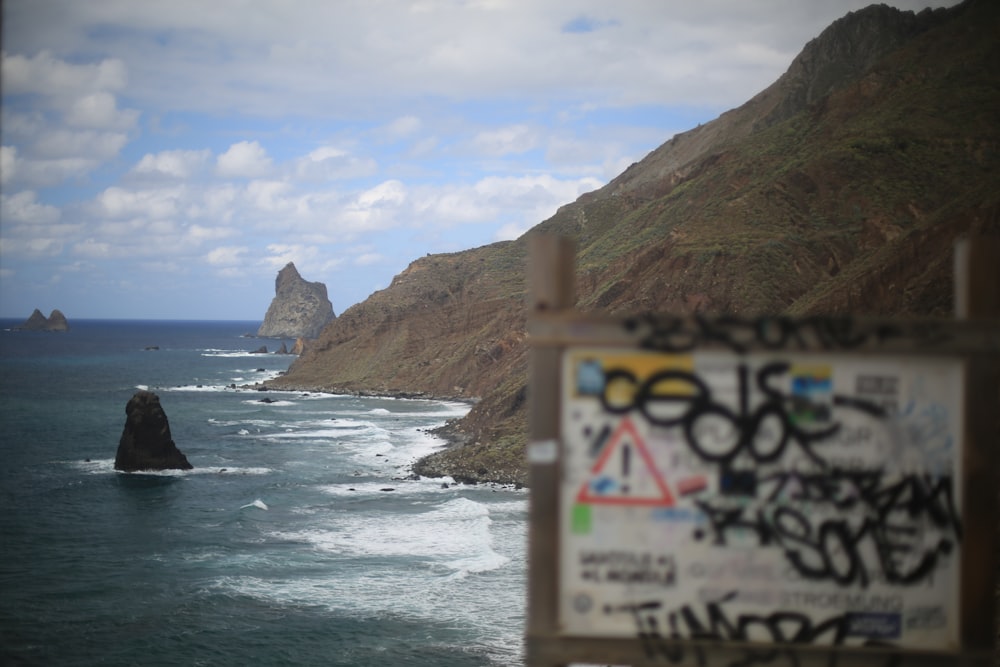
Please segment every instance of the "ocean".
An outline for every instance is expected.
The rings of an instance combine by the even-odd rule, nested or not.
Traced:
[[[273,352],[283,341],[247,337],[258,322],[71,320],[68,333],[17,332],[15,321],[0,321],[0,665],[199,665],[480,666],[521,664],[526,578],[527,491],[484,485],[460,485],[449,479],[409,478],[414,460],[445,445],[427,431],[465,413],[469,406],[452,402],[232,389],[274,376],[288,368],[293,356],[251,353],[264,344]],[[116,473],[112,464],[125,421],[124,405],[139,387],[158,393],[176,443],[195,469],[151,474]]]

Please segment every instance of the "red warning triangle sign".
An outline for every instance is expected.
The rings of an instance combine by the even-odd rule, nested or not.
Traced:
[[[624,418],[605,444],[591,471],[591,476],[580,488],[575,501],[580,503],[643,506],[674,506],[674,498],[658,469],[646,445],[630,419]]]

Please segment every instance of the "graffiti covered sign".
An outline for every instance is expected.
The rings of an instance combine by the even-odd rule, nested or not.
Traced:
[[[962,531],[960,517],[963,364],[953,359],[709,352],[680,355],[597,347],[567,349],[563,355],[561,430],[564,446],[561,485],[559,615],[561,631],[567,635],[778,642],[835,646],[891,645],[908,648],[953,649],[959,646],[958,589]]]

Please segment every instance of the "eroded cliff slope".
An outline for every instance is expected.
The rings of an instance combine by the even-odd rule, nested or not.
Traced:
[[[691,131],[677,135],[601,189],[579,198],[530,231],[573,236],[578,247],[578,307],[614,313],[657,311],[674,313],[948,315],[951,309],[952,241],[965,233],[1000,233],[1000,83],[1000,3],[970,0],[954,8],[913,14],[877,5],[844,17],[807,45],[782,78],[747,103]],[[524,305],[526,242],[525,238],[452,254],[417,259],[389,287],[343,313],[274,386],[480,398],[468,416],[445,429],[459,445],[422,461],[417,471],[483,480],[524,481],[526,354]]]

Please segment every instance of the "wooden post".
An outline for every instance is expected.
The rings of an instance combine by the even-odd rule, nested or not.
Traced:
[[[561,346],[533,346],[529,350],[528,428],[529,432],[528,452],[530,499],[529,503],[528,586],[528,606],[526,648],[527,664],[533,667],[553,667],[559,663],[543,662],[537,642],[558,635],[559,529],[558,495],[559,491],[560,423],[560,380]],[[528,320],[535,314],[556,312],[574,307],[575,293],[574,245],[569,238],[536,234],[529,239],[528,294]]]
[[[997,650],[998,614],[996,601],[997,573],[1000,567],[999,482],[997,469],[1000,462],[1000,364],[997,360],[997,350],[990,354],[973,356],[968,360],[966,388],[966,419],[963,502],[962,509],[964,520],[963,532],[961,582],[961,634],[963,653],[987,655]],[[1000,236],[958,240],[955,246],[954,300],[956,318],[961,319],[987,319],[1000,323]],[[984,580],[983,573],[990,573]]]
[[[973,239],[965,238],[956,242],[954,256],[955,262],[954,277],[955,289],[954,293],[955,315],[957,319],[1000,318],[1000,237],[978,237]]]

